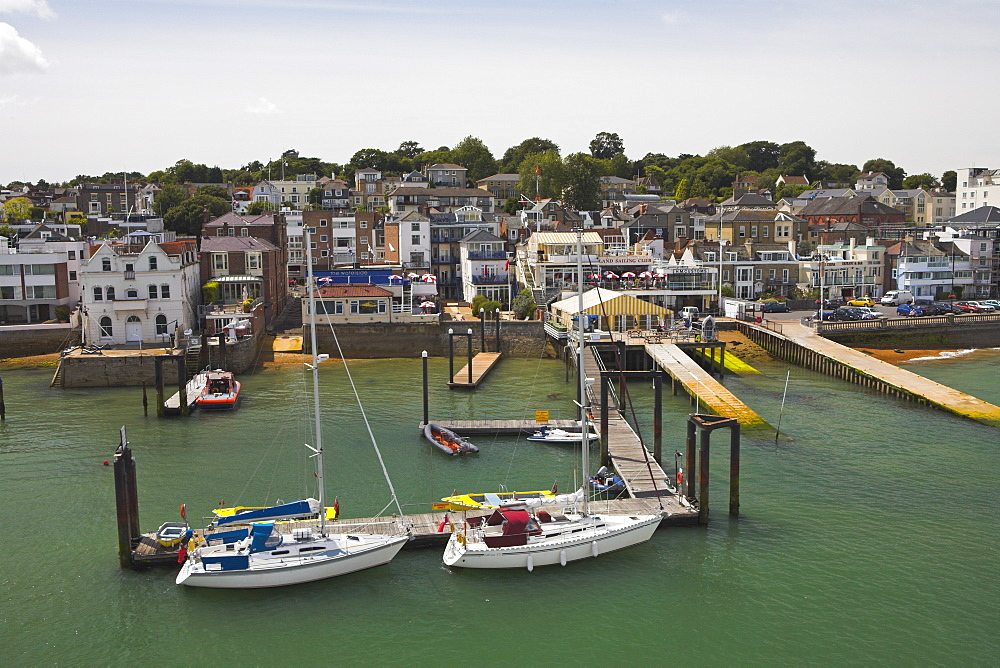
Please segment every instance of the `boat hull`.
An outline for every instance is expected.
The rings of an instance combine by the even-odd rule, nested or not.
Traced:
[[[663,517],[659,514],[631,516],[597,516],[590,518],[604,524],[604,528],[593,527],[567,534],[566,538],[548,538],[532,541],[522,546],[491,548],[480,542],[467,539],[465,546],[459,541],[460,532],[453,533],[444,551],[444,564],[454,567],[490,569],[525,568],[561,564],[593,557],[609,552],[630,547],[648,541]]]
[[[243,570],[221,571],[205,570],[204,565],[190,556],[184,564],[176,579],[176,584],[195,587],[234,589],[268,588],[300,584],[339,576],[382,565],[392,560],[408,540],[408,536],[385,536],[371,544],[342,550],[331,550],[317,555],[291,559],[265,557],[251,561],[249,568]]]
[[[545,433],[541,432],[537,432],[526,438],[530,441],[551,443],[578,444],[582,441],[582,432],[566,432],[562,430],[552,430]],[[588,434],[588,441],[598,440],[599,435],[590,431]]]
[[[465,438],[448,429],[432,423],[427,423],[423,429],[423,435],[429,441],[438,449],[447,454],[453,456],[478,453],[478,448]]]

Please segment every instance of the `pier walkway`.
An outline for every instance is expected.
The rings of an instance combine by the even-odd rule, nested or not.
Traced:
[[[674,344],[654,344],[646,343],[645,348],[647,353],[661,369],[667,373],[712,414],[737,419],[741,425],[757,426],[766,424],[764,420],[700,366],[678,346]]]
[[[199,373],[186,383],[186,396],[189,408],[192,407],[204,388],[207,382],[207,375],[204,373]],[[175,415],[180,414],[180,392],[176,392],[164,401],[164,412],[168,415]]]
[[[452,379],[449,383],[449,387],[456,387],[475,388],[496,364],[500,360],[501,353],[495,352],[480,352],[473,357],[471,365],[471,376],[470,373],[470,365],[466,364]]]
[[[429,422],[451,430],[460,435],[484,435],[503,434],[507,435],[526,434],[531,435],[544,424],[531,420],[509,420],[497,419],[463,420],[437,419],[432,418]],[[543,425],[553,428],[579,431],[579,422],[575,420],[564,419],[562,420],[549,420]],[[420,424],[421,431],[425,425]]]
[[[818,335],[811,328],[795,322],[784,322],[779,325],[771,322],[765,327],[747,323],[740,323],[741,330],[757,343],[773,354],[818,371],[893,395],[931,405],[993,427],[1000,427],[1000,407],[941,384]]]

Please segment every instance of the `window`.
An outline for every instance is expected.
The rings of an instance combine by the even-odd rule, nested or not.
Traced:
[[[112,321],[110,317],[105,316],[100,319],[100,334],[101,338],[112,338],[113,334],[113,328]]]
[[[148,298],[153,300],[157,299],[157,285],[148,285]]]
[[[246,262],[247,270],[261,270],[261,253],[257,252],[247,252],[246,255]]]
[[[103,258],[102,263],[102,271],[107,272],[111,272],[111,262],[110,258]]]
[[[14,286],[0,286],[0,299],[5,299],[12,300],[15,298],[14,291]]]
[[[321,257],[328,257],[329,255],[329,251],[325,249],[324,249],[322,250],[321,251]]]
[[[368,245],[368,237],[366,236],[361,236],[359,239],[359,245],[363,246]]]
[[[77,280],[77,272],[75,271],[69,271],[69,281],[73,281]]]
[[[155,331],[156,335],[167,335],[167,317],[163,314],[158,314],[155,319]]]
[[[757,238],[758,234],[758,228],[755,224],[754,226],[751,226],[751,237]]]
[[[369,299],[365,300],[350,300],[350,314],[365,314],[386,313],[386,305],[384,300],[378,300]]]
[[[113,286],[107,286],[105,292],[107,301],[113,301],[115,298],[115,290]]]
[[[54,286],[43,286],[39,285],[33,286],[25,286],[25,299],[54,299],[56,296]]]
[[[323,227],[327,227],[327,219],[322,219],[319,221],[320,225],[318,226]]]
[[[783,269],[782,272],[782,282],[784,283],[788,283],[789,279],[789,270],[787,269]]]
[[[769,280],[774,280],[776,276],[776,270],[774,269],[769,269],[768,272],[768,276]]]
[[[170,288],[169,284],[161,284],[160,289],[160,295],[161,299],[170,299]]]
[[[746,227],[744,226],[739,226],[739,237],[745,237],[746,235]]]
[[[228,253],[212,253],[212,266],[214,271],[219,272],[228,272]]]
[[[411,223],[411,231],[414,232],[419,232],[420,230],[420,223]]]
[[[0,265],[0,276],[10,276],[14,275],[13,266],[11,265]]]
[[[367,221],[361,221],[360,224],[360,228],[362,229],[366,229],[368,228],[368,224]]]
[[[138,292],[136,288],[132,287],[127,287],[125,294],[125,299],[138,299]]]
[[[729,270],[724,270],[723,273],[723,280],[728,282],[730,278],[730,274]]]
[[[93,296],[95,302],[99,302],[103,301],[103,289],[99,286],[95,286],[93,289]]]
[[[766,226],[763,226],[762,230],[764,239],[765,238],[769,238],[770,234],[769,233],[770,228]]]
[[[249,237],[249,229],[246,227],[242,227],[240,231],[240,236],[243,237]]]
[[[156,257],[149,257],[149,271],[153,271],[157,270],[158,266],[158,258]]]
[[[76,251],[74,250],[69,250],[68,253],[68,259],[71,260],[75,260],[76,258]]]
[[[758,268],[754,270],[754,279],[757,280],[761,280],[762,276],[762,270]]]
[[[328,235],[320,235],[319,240],[320,238],[320,242],[324,243],[328,242]]]
[[[411,238],[411,245],[419,245],[420,243],[420,235],[412,235]]]

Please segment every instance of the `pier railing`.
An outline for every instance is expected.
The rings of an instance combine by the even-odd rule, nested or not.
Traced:
[[[911,329],[982,323],[1000,323],[1000,313],[995,314],[981,314],[884,318],[865,320],[824,322],[819,325],[817,333],[822,334],[828,332],[872,331],[879,331],[893,329]]]

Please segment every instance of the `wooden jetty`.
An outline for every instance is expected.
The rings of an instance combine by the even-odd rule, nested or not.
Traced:
[[[195,402],[205,387],[207,380],[207,375],[204,373],[198,373],[190,380],[185,384],[185,394],[188,412],[195,404]],[[177,415],[182,414],[181,407],[181,392],[179,391],[174,394],[164,401],[163,407],[165,415]]]
[[[818,335],[810,328],[796,322],[772,323],[763,325],[741,322],[737,325],[740,331],[753,341],[776,356],[829,375],[899,398],[942,409],[993,427],[1000,427],[1000,407],[918,375]]]
[[[493,368],[497,364],[501,357],[501,353],[495,352],[479,352],[473,358],[471,364],[467,364],[457,373],[456,373],[448,384],[451,387],[475,388]]]
[[[676,382],[680,384],[697,402],[712,414],[737,419],[742,425],[753,426],[766,424],[764,420],[700,366],[676,344],[652,344],[646,343],[645,348],[647,355]]]

